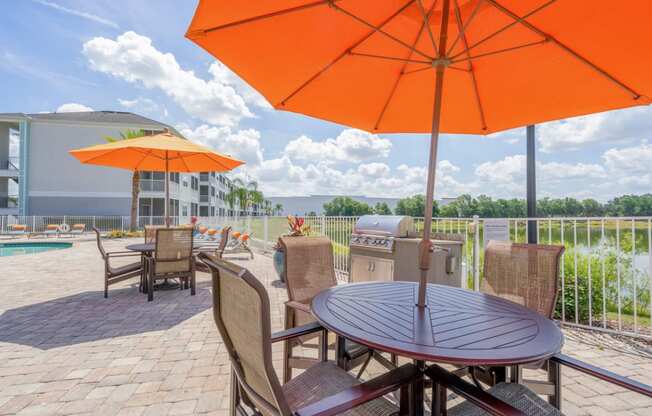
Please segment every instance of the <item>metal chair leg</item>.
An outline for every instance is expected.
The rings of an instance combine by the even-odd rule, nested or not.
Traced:
[[[554,385],[554,395],[549,396],[548,399],[549,403],[559,410],[561,411],[562,393],[561,365],[559,363],[548,360],[547,364],[548,376],[548,381]]]

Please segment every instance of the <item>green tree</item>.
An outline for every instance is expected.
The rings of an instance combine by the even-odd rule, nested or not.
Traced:
[[[392,212],[387,203],[383,202],[377,202],[373,210],[374,213],[380,215],[390,215],[393,213]]]
[[[397,215],[403,215],[415,217],[423,217],[425,210],[425,196],[420,194],[405,198],[398,201],[395,211]],[[433,200],[433,210],[432,215],[436,217],[439,213],[439,208],[437,203]]]
[[[593,217],[602,216],[604,212],[602,205],[594,199],[586,199],[582,201],[582,216]]]
[[[283,211],[283,205],[279,203],[277,203],[276,205],[275,203],[274,209],[275,215],[280,215]]]
[[[323,205],[325,215],[330,216],[357,216],[371,214],[373,210],[368,204],[359,202],[349,197],[336,197],[331,201]]]
[[[138,208],[140,188],[140,171],[135,170],[132,174],[131,208],[130,211],[130,230],[135,231],[138,227]],[[104,140],[110,143],[122,140],[129,140],[145,136],[146,134],[144,130],[133,130],[129,129],[120,133],[120,138],[115,138],[111,136],[104,136]]]

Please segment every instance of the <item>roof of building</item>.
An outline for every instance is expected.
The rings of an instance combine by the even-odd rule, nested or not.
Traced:
[[[33,113],[29,114],[23,113],[0,113],[0,118],[27,118],[35,120],[50,120],[59,121],[82,122],[101,123],[131,125],[151,125],[160,126],[169,129],[178,134],[175,129],[168,125],[160,122],[131,112],[109,111],[88,111],[86,112],[71,112]]]

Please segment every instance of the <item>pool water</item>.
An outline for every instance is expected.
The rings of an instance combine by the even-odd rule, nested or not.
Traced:
[[[60,242],[42,242],[38,243],[26,242],[20,243],[0,243],[0,257],[39,253],[47,251],[64,249],[72,247],[72,243]]]

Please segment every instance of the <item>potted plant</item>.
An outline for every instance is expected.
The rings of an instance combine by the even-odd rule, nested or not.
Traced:
[[[287,217],[289,232],[283,236],[298,237],[308,236],[310,230],[310,225],[306,224],[303,218],[290,215]],[[285,254],[279,240],[273,247],[274,251],[273,260],[275,269],[281,281],[285,283]]]

